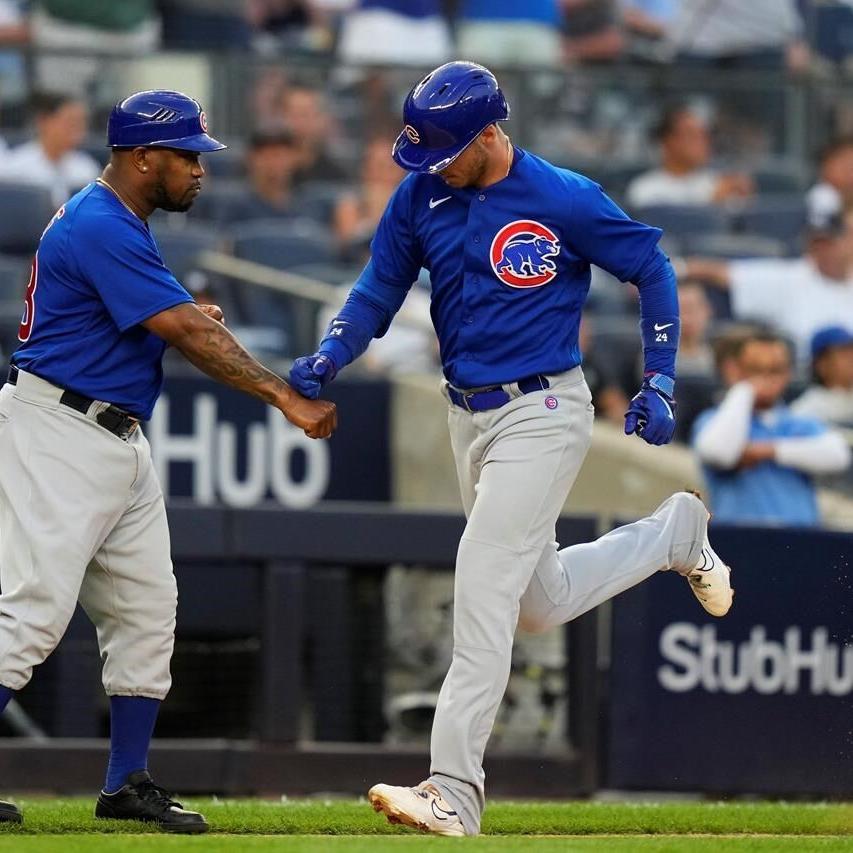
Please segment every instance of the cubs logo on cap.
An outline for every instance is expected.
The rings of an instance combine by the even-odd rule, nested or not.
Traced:
[[[420,136],[416,129],[410,125],[406,124],[403,131],[410,141],[414,144],[418,144],[420,141]]]
[[[540,222],[532,220],[515,220],[499,230],[492,242],[490,250],[490,262],[495,275],[506,285],[516,288],[540,287],[552,281],[557,276],[557,267],[554,260],[560,253],[560,241],[556,234]]]

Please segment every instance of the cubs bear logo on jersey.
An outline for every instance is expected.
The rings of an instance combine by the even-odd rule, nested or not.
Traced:
[[[490,250],[490,260],[492,268],[496,275],[503,283],[516,288],[541,287],[556,278],[557,268],[553,259],[559,254],[560,248],[559,238],[554,232],[539,222],[532,220],[515,220],[499,230],[492,242]]]

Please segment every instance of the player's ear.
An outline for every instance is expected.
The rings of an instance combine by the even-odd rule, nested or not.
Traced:
[[[150,149],[140,146],[139,147],[133,148],[131,152],[131,161],[136,169],[141,172],[144,173],[148,172],[151,166],[149,155]]]

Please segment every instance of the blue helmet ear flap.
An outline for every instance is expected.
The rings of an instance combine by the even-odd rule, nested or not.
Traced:
[[[509,118],[509,107],[494,75],[487,68],[472,62],[454,61],[438,67],[423,78],[410,92],[405,101],[403,111],[404,127],[393,148],[392,155],[397,164],[410,171],[436,173],[447,167],[490,124]]]

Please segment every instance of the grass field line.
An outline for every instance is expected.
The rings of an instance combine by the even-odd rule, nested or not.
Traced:
[[[713,839],[726,840],[749,839],[778,839],[787,840],[844,839],[849,834],[783,833],[712,833],[703,832],[686,833],[655,833],[627,832],[623,833],[567,834],[545,833],[528,833],[504,836],[482,835],[478,838],[495,840],[503,838],[525,840],[547,839],[582,840],[603,839],[659,839],[663,840],[686,839]],[[195,838],[271,839],[317,840],[324,839],[374,839],[382,842],[397,839],[412,839],[434,837],[414,830],[399,829],[394,834],[377,837],[376,833],[356,833],[325,835],[314,833],[252,833],[248,832],[232,833],[214,830]],[[142,838],[154,841],[158,839],[179,837],[174,835],[156,832],[124,832],[120,833],[104,832],[72,833],[79,838],[107,838],[115,836],[122,838]],[[18,835],[25,838],[67,838],[70,834],[63,832],[39,832],[37,836]],[[0,842],[5,838],[0,828]]]
[[[511,849],[525,839],[543,850],[560,839],[573,846],[588,846],[588,838],[602,844],[633,839],[645,849],[655,849],[655,844],[677,846],[677,838],[696,846],[718,843],[732,850],[736,840],[766,850],[769,838],[791,846],[798,837],[802,843],[824,847],[829,843],[853,850],[853,803],[814,804],[783,802],[722,803],[666,803],[516,802],[491,802],[484,816],[481,839],[467,839],[480,849],[491,838],[495,850]],[[288,840],[314,835],[318,844],[340,838],[380,850],[387,839],[391,846],[426,840],[421,834],[403,832],[375,814],[362,799],[280,801],[195,799],[186,801],[187,807],[201,810],[212,827],[206,842],[196,839],[207,850],[216,850],[219,838],[223,849],[239,849],[239,839],[266,849],[293,850]],[[0,848],[6,848],[13,839],[63,837],[68,841],[72,836],[131,840],[136,837],[160,838],[171,850],[176,842],[152,827],[141,827],[135,822],[95,820],[91,798],[62,799],[22,798],[20,802],[25,814],[24,825],[0,828]],[[315,848],[305,842],[304,849]]]

